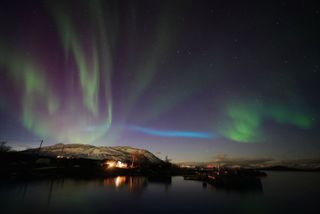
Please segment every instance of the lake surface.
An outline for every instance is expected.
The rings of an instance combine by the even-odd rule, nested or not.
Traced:
[[[262,178],[263,189],[259,191],[240,191],[216,189],[210,185],[205,186],[199,181],[186,181],[181,177],[175,177],[160,181],[143,177],[129,177],[121,176],[113,178],[94,180],[74,180],[70,179],[41,181],[15,184],[0,185],[0,213],[104,213],[226,213],[283,213],[287,212],[294,213],[318,213],[319,208],[320,180],[320,173],[304,172],[268,172],[268,177]]]

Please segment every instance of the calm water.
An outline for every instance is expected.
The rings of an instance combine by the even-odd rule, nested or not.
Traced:
[[[263,191],[246,192],[218,190],[210,186],[204,187],[201,182],[193,181],[184,181],[182,177],[176,177],[162,181],[149,180],[143,177],[119,177],[100,180],[63,180],[22,183],[13,185],[4,185],[0,186],[0,202],[1,204],[0,213],[98,213],[222,213],[282,213],[286,212],[295,213],[318,213],[319,208],[320,180],[320,173],[302,172],[267,172],[269,176],[262,179],[263,187]]]

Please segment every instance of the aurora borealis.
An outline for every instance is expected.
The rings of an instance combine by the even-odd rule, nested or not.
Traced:
[[[175,160],[209,160],[216,154],[229,154],[237,156],[278,157],[285,155],[292,157],[316,156],[320,151],[319,136],[319,89],[320,35],[319,26],[320,20],[319,7],[312,3],[296,1],[234,2],[184,0],[152,1],[70,1],[2,1],[0,12],[0,139],[19,146],[34,146],[42,139],[49,144],[62,142],[103,145],[125,145],[144,148],[167,155]]]
[[[208,139],[212,139],[214,138],[214,134],[210,133],[202,132],[182,131],[168,130],[157,130],[143,127],[135,126],[128,126],[127,129],[134,131],[140,132],[146,134],[157,136],[168,137],[176,137],[191,138],[195,138],[202,139],[200,138]]]

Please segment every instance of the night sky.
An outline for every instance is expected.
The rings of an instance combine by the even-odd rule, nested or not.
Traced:
[[[1,1],[0,8],[0,139],[14,146],[27,147],[39,145],[40,140],[44,138],[44,146],[62,142],[111,146],[124,145],[147,149],[162,158],[167,156],[175,161],[210,161],[215,155],[224,154],[234,157],[299,158],[312,158],[320,155],[319,129],[320,89],[320,7],[313,1],[266,1],[215,1],[187,0],[149,1],[11,1]]]

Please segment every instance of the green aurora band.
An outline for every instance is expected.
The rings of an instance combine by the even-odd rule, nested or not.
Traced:
[[[26,60],[22,57],[14,54],[7,56],[1,55],[1,59],[0,63],[8,72],[10,77],[13,79],[16,86],[20,86],[23,93],[21,96],[22,115],[22,121],[24,125],[27,129],[32,130],[37,134],[41,136],[45,136],[50,133],[47,132],[47,128],[51,128],[45,124],[44,120],[38,120],[36,119],[39,112],[35,111],[38,105],[44,106],[47,114],[51,115],[55,114],[59,106],[58,98],[51,92],[53,91],[47,82],[45,77],[38,66],[30,60]],[[19,61],[19,63],[15,62]]]
[[[92,4],[91,13],[91,26],[94,26],[96,31],[90,37],[90,54],[87,53],[77,31],[77,27],[67,15],[63,7],[52,4],[53,17],[56,21],[57,27],[66,56],[65,61],[66,65],[74,60],[77,67],[73,68],[79,75],[64,93],[70,93],[74,95],[64,99],[63,95],[57,93],[57,88],[50,84],[47,67],[34,57],[21,54],[12,47],[2,47],[0,53],[1,58],[0,63],[0,69],[12,80],[13,86],[22,90],[20,99],[21,113],[21,121],[26,128],[42,138],[51,138],[61,142],[84,143],[92,143],[98,139],[106,133],[110,127],[112,122],[111,71],[111,64],[110,55],[108,52],[108,39],[104,30],[101,15],[101,11],[97,10],[99,1]],[[101,96],[105,96],[104,103],[99,103]],[[66,72],[75,72],[67,70],[71,67],[65,67]],[[76,95],[79,90],[81,95]],[[10,108],[9,103],[5,106]]]
[[[228,139],[238,142],[257,142],[261,141],[262,137],[262,132],[261,127],[264,121],[269,120],[277,122],[279,124],[287,124],[295,126],[302,129],[307,129],[313,127],[314,121],[312,114],[308,114],[303,111],[299,109],[290,108],[280,104],[276,104],[270,105],[249,101],[245,103],[243,102],[230,102],[226,107],[226,111],[227,119],[225,123],[220,129],[221,134]]]
[[[49,137],[67,143],[94,143],[101,137],[106,135],[112,126],[114,117],[111,78],[115,71],[115,61],[120,61],[119,70],[124,70],[127,76],[118,81],[126,84],[117,86],[121,91],[119,99],[123,99],[120,106],[120,115],[117,121],[120,124],[126,124],[128,119],[135,112],[136,108],[143,109],[143,114],[138,116],[138,124],[148,128],[149,123],[159,119],[162,114],[166,113],[203,90],[211,80],[194,71],[208,69],[199,67],[199,63],[189,64],[178,68],[184,71],[184,75],[180,75],[178,84],[173,67],[163,71],[162,60],[171,57],[176,54],[176,45],[179,37],[179,26],[176,21],[176,15],[182,13],[181,5],[170,3],[160,8],[157,14],[150,16],[154,21],[148,30],[148,34],[145,44],[141,45],[140,40],[139,24],[143,25],[136,18],[138,8],[129,7],[128,20],[119,20],[117,4],[106,7],[101,6],[102,2],[94,0],[89,4],[85,1],[79,1],[78,7],[85,11],[86,19],[77,19],[77,13],[70,13],[74,9],[70,2],[63,3],[51,0],[48,5],[48,12],[56,30],[56,35],[63,60],[61,65],[52,65],[56,69],[61,67],[62,76],[73,77],[66,83],[61,83],[63,94],[57,90],[61,86],[56,84],[50,79],[50,65],[43,62],[33,54],[27,55],[20,49],[0,45],[0,68],[13,86],[21,91],[19,98],[20,113],[21,121],[25,128],[43,138]],[[214,128],[211,132],[236,142],[259,142],[263,137],[263,123],[269,120],[281,124],[288,124],[303,129],[310,129],[314,124],[313,114],[307,114],[304,108],[295,108],[279,103],[258,103],[250,99],[240,102],[227,99],[221,116],[222,125]],[[127,41],[120,41],[118,25],[130,30],[125,31]],[[111,144],[120,135],[122,130],[115,129],[113,139],[107,142]],[[0,107],[9,109],[15,104],[2,102]],[[156,78],[159,72],[167,74],[166,79]],[[121,49],[120,57],[115,53],[117,48]],[[1,101],[6,100],[6,96],[0,93]],[[217,66],[218,70],[225,72],[224,68]],[[143,107],[139,101],[143,100]]]

